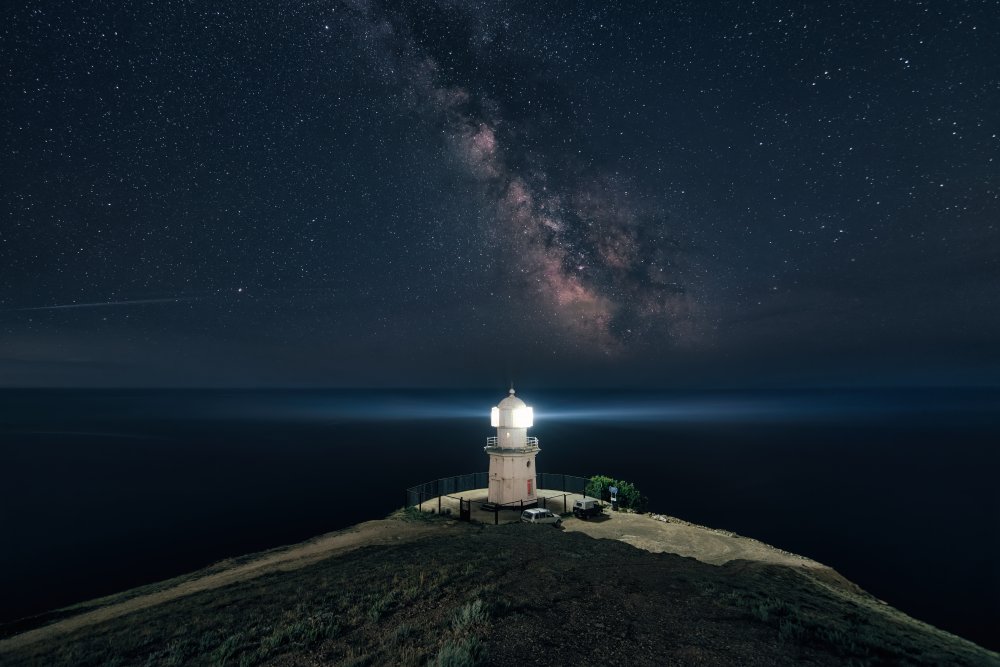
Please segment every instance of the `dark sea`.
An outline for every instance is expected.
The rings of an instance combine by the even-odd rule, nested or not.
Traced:
[[[0,623],[190,571],[226,558],[301,540],[391,512],[405,502],[404,488],[440,477],[486,470],[490,410],[505,394],[496,390],[297,390],[251,391],[189,390],[1,390],[0,409]],[[726,392],[526,391],[522,397],[536,409],[532,434],[540,437],[539,471],[586,476],[604,474],[633,482],[649,497],[651,510],[747,535],[827,564],[875,595],[915,617],[997,650],[1000,640],[1000,389],[840,390]]]

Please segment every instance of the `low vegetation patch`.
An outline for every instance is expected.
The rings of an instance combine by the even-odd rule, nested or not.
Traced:
[[[442,551],[411,557],[407,546],[368,547],[297,570],[273,573],[220,589],[201,592],[79,632],[69,641],[34,644],[0,661],[6,664],[71,665],[234,665],[282,664],[293,656],[308,656],[311,661],[359,665],[477,665],[486,653],[483,640],[492,610],[497,609],[495,588],[481,585],[481,580],[499,576],[501,567],[486,552],[460,543]]]
[[[439,515],[433,512],[426,512],[422,511],[416,506],[409,506],[395,511],[387,518],[409,522],[424,523],[428,523],[441,522],[451,520],[450,517]]]
[[[989,664],[995,656],[958,639],[885,613],[787,568],[742,562],[720,568],[677,556],[644,552],[622,543],[515,523],[496,527],[459,524],[414,542],[359,548],[298,569],[277,571],[216,589],[199,592],[0,655],[3,666],[201,665],[282,667],[301,664],[451,666],[522,664],[870,664]]]
[[[910,664],[939,664],[960,659],[955,655],[949,655],[948,634],[938,631],[940,637],[920,632],[916,624],[891,608],[872,610],[882,606],[863,596],[848,591],[834,595],[829,589],[806,578],[779,568],[771,573],[770,590],[761,585],[753,588],[745,588],[746,580],[719,598],[722,604],[737,608],[747,617],[770,627],[779,643],[788,646],[813,648],[851,665]],[[774,579],[780,579],[782,585],[774,586]]]

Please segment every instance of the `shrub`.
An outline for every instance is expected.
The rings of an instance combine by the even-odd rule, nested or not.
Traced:
[[[610,498],[609,487],[616,485],[616,480],[606,476],[598,475],[590,478],[586,486],[585,492],[589,496],[607,501]]]
[[[639,512],[644,512],[647,504],[647,500],[632,483],[620,480],[617,486],[618,490],[618,500],[620,506]]]
[[[640,493],[636,486],[630,482],[615,479],[605,476],[599,475],[591,477],[586,486],[587,495],[606,501],[610,501],[610,486],[618,489],[617,498],[620,507],[638,512],[644,512],[649,500]]]

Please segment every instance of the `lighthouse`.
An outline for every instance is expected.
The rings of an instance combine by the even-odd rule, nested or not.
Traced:
[[[491,425],[497,429],[497,434],[488,438],[485,450],[490,458],[488,496],[488,503],[495,505],[520,505],[536,502],[536,484],[535,457],[539,451],[538,438],[527,436],[527,429],[533,425],[533,410],[515,395],[515,390],[511,388],[508,395],[491,411]]]

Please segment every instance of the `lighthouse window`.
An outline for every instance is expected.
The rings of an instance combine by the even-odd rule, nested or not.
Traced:
[[[530,468],[531,464],[531,461],[529,460],[527,461],[526,462],[526,467]]]

